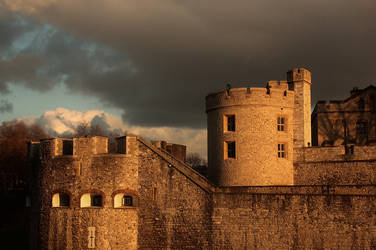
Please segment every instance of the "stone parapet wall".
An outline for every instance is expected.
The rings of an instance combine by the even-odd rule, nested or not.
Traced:
[[[376,146],[367,146],[347,145],[348,151],[346,155],[346,146],[342,145],[341,146],[323,147],[312,147],[298,148],[294,149],[294,163],[305,162],[317,162],[340,161],[355,161],[376,160]],[[352,153],[350,152],[352,146]]]
[[[207,112],[213,109],[220,108],[228,106],[241,105],[260,105],[277,106],[294,107],[293,99],[294,101],[294,92],[285,89],[275,88],[269,88],[271,89],[263,88],[233,88],[228,91],[224,90],[219,92],[210,94],[206,96],[206,110]]]
[[[349,146],[317,147],[297,148],[294,152],[294,185],[359,185],[376,184],[376,146]]]
[[[376,196],[353,195],[283,194],[258,194],[229,192],[231,193],[217,193],[212,196],[214,205],[212,217],[212,249],[372,249],[376,247],[376,215],[374,211],[376,207]]]
[[[263,186],[241,187],[217,187],[214,193],[233,194],[270,194],[281,195],[279,194],[288,195],[357,195],[372,196],[376,196],[376,185],[312,185],[300,185],[298,186]]]
[[[322,162],[300,163],[294,164],[294,181],[295,185],[365,185],[372,185],[376,184],[376,160],[366,160],[364,161],[344,161]]]

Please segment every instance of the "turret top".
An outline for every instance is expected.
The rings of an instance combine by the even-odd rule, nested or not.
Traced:
[[[310,83],[311,83],[311,72],[304,68],[294,68],[294,69],[287,72],[287,81],[289,82],[304,81]]]

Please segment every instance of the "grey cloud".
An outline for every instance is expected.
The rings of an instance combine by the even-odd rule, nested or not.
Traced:
[[[131,1],[108,1],[90,0],[90,12],[87,1],[66,0],[52,4],[46,9],[41,9],[35,17],[75,35],[68,39],[67,33],[57,32],[47,36],[43,54],[49,61],[44,73],[50,81],[57,81],[57,76],[67,75],[65,83],[73,93],[98,96],[103,103],[124,109],[124,119],[133,124],[148,126],[161,125],[187,127],[205,127],[204,98],[207,93],[224,87],[230,81],[234,87],[248,85],[253,82],[265,84],[267,80],[284,79],[286,70],[299,66],[308,68],[313,73],[313,103],[320,99],[344,98],[353,86],[364,87],[375,81],[376,34],[373,30],[376,19],[376,4],[370,0],[351,1],[347,0],[321,1],[314,0],[302,1],[295,0],[283,1],[206,1],[164,1],[163,5],[154,1],[143,3]],[[89,54],[91,41],[95,41],[97,48]]]
[[[0,60],[0,92],[7,92],[7,84],[12,83],[24,84],[28,85],[32,88],[34,88],[38,85],[44,82],[42,76],[38,77],[38,71],[39,67],[43,64],[43,60],[40,56],[25,54],[20,54],[9,60]]]
[[[7,113],[12,112],[13,108],[13,104],[5,100],[0,100],[0,113]]]
[[[4,10],[0,8],[0,35],[1,33],[0,40],[0,46],[1,52],[0,56],[3,56],[4,51],[3,50],[11,45],[14,39],[16,38],[26,30],[31,27],[27,27],[19,22],[19,20],[16,15]]]

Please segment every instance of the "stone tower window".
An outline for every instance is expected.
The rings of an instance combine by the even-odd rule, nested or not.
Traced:
[[[70,203],[70,198],[68,194],[62,193],[55,193],[52,198],[52,207],[69,207]]]
[[[280,131],[285,131],[285,118],[283,117],[278,117],[277,120],[277,130]]]
[[[60,198],[59,196],[60,200],[60,206],[65,207],[69,207],[70,203],[70,198],[68,194],[59,194]]]
[[[117,193],[114,197],[114,208],[134,207],[136,207],[137,203],[137,196],[131,194],[123,193]]]
[[[226,141],[225,143],[224,154],[225,152],[224,157],[225,159],[234,158],[235,160],[236,156],[236,146],[235,141]]]
[[[365,102],[363,98],[360,98],[358,103],[358,107],[361,111],[362,110],[365,108]]]
[[[97,194],[91,196],[91,206],[96,207],[101,207],[102,205],[102,196],[100,195],[95,195]]]
[[[88,248],[95,248],[95,227],[88,227]]]
[[[133,206],[133,200],[132,196],[128,195],[124,195],[122,201],[122,205],[125,206]]]
[[[367,135],[368,129],[367,122],[363,121],[357,121],[356,124],[356,134],[359,138],[360,135],[361,137]]]
[[[156,201],[157,199],[157,188],[155,187],[153,187],[153,201]]]
[[[73,141],[71,140],[64,140],[62,141],[63,147],[63,155],[73,155]]]
[[[286,150],[285,144],[281,143],[282,144],[278,144],[278,158],[286,158],[286,153],[285,148]]]
[[[80,206],[83,207],[102,207],[103,205],[103,199],[101,194],[86,193],[81,196],[80,202]]]
[[[225,115],[224,118],[224,132],[233,131],[235,131],[235,115]]]

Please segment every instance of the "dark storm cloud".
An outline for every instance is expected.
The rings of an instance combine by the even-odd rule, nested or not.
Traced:
[[[204,101],[205,94],[223,88],[228,81],[235,87],[249,85],[250,82],[266,84],[267,80],[285,79],[285,72],[294,67],[307,67],[313,74],[313,103],[320,99],[344,98],[353,86],[364,87],[376,80],[376,34],[373,30],[376,22],[376,3],[372,0],[349,1],[345,0],[324,1],[320,0],[258,1],[165,1],[161,2],[149,1],[143,2],[110,0],[105,2],[97,0],[85,1],[50,1],[37,1],[38,5],[33,6],[32,1],[24,1],[23,5],[9,4],[13,10],[25,13],[72,33],[80,39],[63,40],[66,35],[57,33],[47,39],[45,54],[50,60],[44,73],[51,79],[57,75],[66,75],[65,82],[72,92],[98,96],[104,103],[124,109],[124,118],[133,124],[154,126],[159,125],[201,127],[205,125]],[[90,51],[90,41],[95,41],[97,46]]]
[[[5,10],[0,8],[0,93],[8,93],[8,83],[20,83],[25,84],[26,82],[35,83],[37,71],[41,63],[41,58],[36,55],[27,54],[17,55],[13,55],[12,50],[14,41],[24,34],[35,28],[31,23],[25,22],[18,16]]]
[[[2,9],[0,3],[0,35],[1,33],[0,40],[0,45],[1,55],[3,54],[4,50],[10,46],[14,40],[15,39],[25,32],[31,28],[31,26],[21,22],[21,19],[16,15]]]
[[[34,89],[41,85],[45,88],[45,84],[42,83],[46,81],[43,76],[38,76],[38,71],[39,67],[43,64],[42,59],[38,56],[26,54],[21,54],[9,60],[0,60],[0,92],[7,92],[7,84],[11,83],[22,84],[26,85]]]

